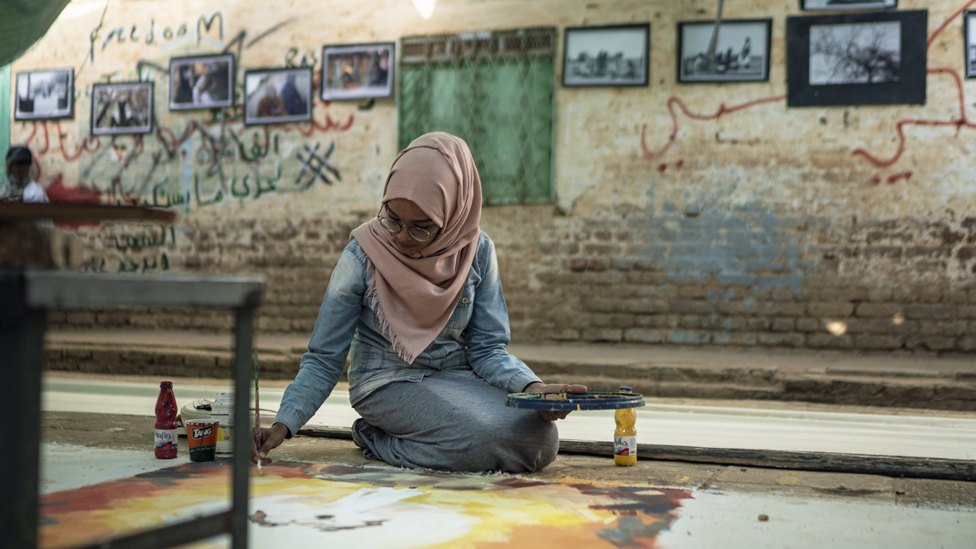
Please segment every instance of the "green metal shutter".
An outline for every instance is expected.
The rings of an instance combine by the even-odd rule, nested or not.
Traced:
[[[473,33],[403,38],[401,44],[401,60],[399,74],[399,146],[401,150],[417,137],[430,131],[444,131],[466,139],[482,178],[484,204],[535,204],[552,202],[553,61],[557,34],[554,28],[534,28],[511,31]]]

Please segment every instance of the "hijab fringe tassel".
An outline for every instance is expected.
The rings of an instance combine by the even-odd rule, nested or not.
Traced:
[[[382,303],[379,301],[377,289],[374,283],[375,270],[370,263],[368,256],[364,254],[362,259],[370,279],[369,288],[366,294],[366,299],[371,309],[375,311],[380,324],[379,328],[381,332],[388,336],[393,346],[395,353],[407,363],[411,365],[416,357],[411,355],[402,342],[399,336],[393,331]]]

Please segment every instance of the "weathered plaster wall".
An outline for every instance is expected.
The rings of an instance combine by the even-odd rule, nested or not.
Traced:
[[[352,228],[375,213],[386,172],[396,153],[396,105],[389,99],[367,109],[355,103],[315,103],[314,124],[245,129],[236,111],[171,114],[166,106],[168,58],[201,52],[234,51],[242,69],[318,63],[322,44],[393,41],[402,36],[548,25],[558,27],[651,21],[652,28],[650,88],[556,88],[555,206],[499,206],[484,211],[483,227],[497,243],[515,339],[737,344],[944,351],[976,351],[976,286],[973,282],[976,250],[976,185],[969,172],[976,133],[969,120],[974,84],[963,80],[961,0],[901,0],[899,9],[929,8],[928,100],[925,106],[786,108],[785,18],[800,14],[796,0],[728,2],[725,18],[774,18],[770,82],[681,85],[675,83],[676,22],[714,18],[714,1],[440,0],[431,20],[424,21],[407,0],[356,2],[304,0],[278,3],[126,0],[74,0],[46,37],[13,68],[76,67],[78,94],[75,121],[13,125],[12,142],[30,142],[39,160],[42,182],[53,197],[162,204],[176,200],[186,216],[173,232],[123,225],[78,229],[88,245],[87,265],[90,270],[257,272],[269,277],[268,305],[262,309],[262,330],[310,331],[332,267]],[[89,129],[90,84],[111,79],[156,81],[157,132],[143,137],[91,138]],[[225,327],[227,316],[129,313],[62,313],[55,324]],[[341,170],[342,181],[297,181],[306,145],[322,151],[336,143],[331,159]]]

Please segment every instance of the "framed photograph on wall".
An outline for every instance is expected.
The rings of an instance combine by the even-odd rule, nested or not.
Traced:
[[[844,10],[890,9],[897,8],[897,0],[800,0],[801,9],[806,10],[833,10],[837,11]]]
[[[678,61],[677,80],[681,83],[712,82],[760,82],[769,80],[770,55],[772,19],[754,20],[723,20],[719,27],[713,54],[708,55],[715,28],[715,21],[689,22],[678,22]]]
[[[321,99],[325,101],[385,98],[392,95],[394,77],[395,43],[324,46],[323,50]]]
[[[170,60],[170,77],[169,106],[171,110],[188,110],[232,107],[234,102],[235,60],[232,54],[203,56],[174,58]]]
[[[93,135],[138,134],[151,132],[153,123],[153,113],[154,91],[152,82],[124,82],[126,83],[94,84],[92,90],[92,119],[91,130]]]
[[[565,32],[562,84],[566,87],[609,86],[649,86],[650,23],[591,27],[566,27]]]
[[[787,105],[791,107],[841,105],[924,104],[926,99],[927,10],[915,10],[787,18]]]
[[[967,79],[976,78],[976,11],[966,11],[964,14],[964,44],[965,50],[964,54],[965,66],[965,74]]]
[[[253,70],[245,72],[245,125],[290,123],[310,121],[312,117],[312,69],[308,67],[301,68]]]
[[[67,119],[74,117],[74,80],[73,69],[64,70],[48,70],[17,73],[16,78],[14,119],[18,121]]]

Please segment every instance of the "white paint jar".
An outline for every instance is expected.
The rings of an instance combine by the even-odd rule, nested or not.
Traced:
[[[234,393],[230,392],[217,393],[214,403],[211,405],[212,412],[210,418],[218,423],[216,449],[216,453],[221,454],[229,454],[233,453],[233,426],[234,404]]]

